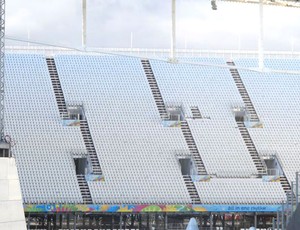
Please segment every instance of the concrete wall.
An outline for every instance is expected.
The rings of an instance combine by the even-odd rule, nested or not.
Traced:
[[[24,215],[22,198],[17,170],[15,160],[14,158],[0,158],[0,230],[7,230],[16,229],[21,230],[26,229],[25,217]]]

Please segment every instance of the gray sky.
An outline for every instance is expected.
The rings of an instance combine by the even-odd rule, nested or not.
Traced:
[[[171,0],[87,0],[88,21],[87,44],[91,47],[130,47],[130,34],[133,33],[133,47],[140,48],[169,48],[171,32]],[[177,48],[210,49],[257,49],[258,23],[258,5],[223,2],[217,2],[218,10],[213,12],[209,0],[177,0]],[[6,4],[6,34],[27,39],[28,35],[34,40],[75,47],[81,47],[81,0],[8,0]],[[300,51],[300,9],[273,7],[267,6],[265,10],[265,50],[273,50]],[[6,42],[11,45],[16,43]]]

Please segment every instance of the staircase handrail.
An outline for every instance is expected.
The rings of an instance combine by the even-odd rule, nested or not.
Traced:
[[[184,156],[182,157],[186,156],[191,157],[192,155],[190,151],[191,150],[185,149],[179,149],[174,151],[175,155],[176,156],[181,157],[179,156]]]
[[[245,171],[241,170],[242,171],[232,170],[218,170],[214,174],[210,174],[218,178],[250,178],[254,176],[257,177],[258,175],[258,173],[253,171],[254,172],[245,173]],[[236,176],[239,175],[244,175],[240,177],[238,177]]]
[[[82,101],[67,101],[66,104],[66,106],[79,106],[84,107],[84,102]]]
[[[67,152],[72,156],[88,156],[88,153],[86,149],[71,149]]]

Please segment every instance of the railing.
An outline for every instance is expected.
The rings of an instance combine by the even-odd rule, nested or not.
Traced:
[[[228,225],[226,224],[224,228],[222,227],[201,227],[201,230],[249,230],[249,228],[246,228],[244,229],[236,226],[234,227],[230,226],[232,225]],[[232,220],[229,220],[229,221],[225,221],[227,224],[229,222],[231,224],[232,222]],[[169,222],[168,224],[168,229],[170,230],[174,230],[177,228],[170,229],[169,226]],[[254,230],[268,230],[266,229],[257,229],[257,228]],[[181,230],[185,230],[186,228],[181,228]],[[185,226],[187,227],[187,225]]]
[[[245,178],[258,177],[259,175],[256,171],[250,172],[251,171],[246,172],[241,170],[242,171],[234,170],[217,170],[214,175],[219,178]]]
[[[153,197],[151,202],[151,197],[147,196],[143,197],[132,197],[124,196],[120,197],[116,196],[98,197],[92,197],[95,199],[104,200],[101,202],[96,203],[98,204],[112,204],[119,205],[144,204],[151,205],[149,204],[164,205],[186,205],[195,204],[192,202],[183,202],[183,200],[185,200],[189,199],[188,193],[186,197],[172,196],[168,197],[164,196],[160,197]],[[55,194],[57,195],[41,196],[34,196],[30,197],[30,196],[23,197],[24,203],[27,204],[50,204],[54,203],[63,204],[80,204],[82,203],[78,202],[75,201],[80,199],[80,197],[71,197],[63,196],[59,194]],[[123,201],[128,199],[128,202]],[[121,202],[117,200],[119,200],[124,200]],[[51,200],[50,202],[48,201]],[[36,201],[41,201],[39,202]],[[54,202],[51,201],[56,201]]]
[[[278,151],[266,150],[262,150],[264,151],[260,151],[259,154],[261,158],[265,158],[267,157],[276,159],[282,173],[284,176],[283,166],[282,162],[277,152]],[[280,171],[279,172],[280,174]]]
[[[73,149],[69,151],[68,151],[70,155],[74,158],[75,156],[75,158],[77,157],[79,158],[84,157],[84,158],[89,156],[89,155],[86,149]]]
[[[267,175],[277,176],[281,176],[282,174],[281,175],[280,170],[275,168],[270,168],[272,169],[267,169]]]
[[[151,198],[147,197],[129,197],[125,196],[121,197],[114,196],[108,197],[96,197],[92,196],[94,200],[101,200],[101,202],[95,202],[95,204],[128,205],[134,205],[132,204],[141,205],[143,204],[148,205],[189,205],[194,204],[199,205],[199,203],[189,202],[182,202],[182,200],[187,199],[186,197],[182,198],[177,196],[175,197],[156,197],[149,201]],[[201,201],[205,204],[210,205],[210,204],[221,205],[241,205],[239,206],[248,205],[275,205],[284,204],[287,202],[284,198],[279,196],[274,198],[274,196],[254,197],[247,196],[243,197],[232,196],[228,197],[222,196],[211,196],[211,193],[206,196],[200,196]],[[57,195],[53,197],[51,194],[51,199],[47,196],[23,197],[24,203],[27,204],[51,204],[53,203],[70,205],[79,204],[81,203],[73,201],[81,198],[75,197],[66,197]],[[117,200],[124,200],[120,201]]]
[[[261,163],[265,171],[267,172],[268,168],[265,162],[265,161],[260,153],[256,150],[257,153]]]
[[[234,113],[238,112],[242,112],[247,113],[246,107],[244,106],[234,105],[236,106],[232,106],[231,109],[233,112]]]
[[[174,151],[175,155],[175,156],[180,157],[180,156],[185,157],[191,157],[192,156],[189,150],[187,149],[184,149],[180,150],[176,150]]]
[[[209,50],[187,49],[177,49],[176,54],[180,57],[221,57],[230,59],[234,57],[251,58],[258,58],[258,51],[254,50]],[[125,54],[131,54],[151,56],[162,57],[166,58],[170,56],[170,49],[164,49],[132,48],[102,48],[90,47],[86,49],[90,52],[96,52],[93,54],[101,54],[101,52],[113,52]],[[35,53],[51,55],[56,54],[62,53],[75,54],[85,54],[83,49],[81,53],[80,51],[75,51],[71,48],[67,48],[40,46],[6,46],[5,48],[7,53],[11,52],[16,53]],[[264,54],[265,58],[300,58],[300,52],[282,51],[265,51]]]
[[[82,101],[68,101],[67,103],[66,101],[66,106],[77,106],[84,107],[84,102]]]
[[[276,157],[277,156],[277,152],[272,150],[261,150],[263,151],[259,151],[259,155],[263,157]]]
[[[165,101],[165,104],[166,108],[172,108],[176,109],[180,108],[182,111],[184,108],[184,104],[182,102],[170,101]]]

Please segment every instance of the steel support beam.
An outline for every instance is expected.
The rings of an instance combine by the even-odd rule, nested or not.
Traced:
[[[28,213],[27,220],[27,229],[30,230],[30,224],[31,222],[30,217],[30,213]]]
[[[164,224],[164,226],[165,230],[168,229],[168,218],[167,213],[165,213]]]
[[[176,58],[176,0],[172,0],[172,27],[171,44],[171,53],[170,60],[171,62],[175,62]]]
[[[213,230],[213,213],[210,213],[210,222],[209,220],[210,224],[210,230]]]
[[[4,64],[5,44],[5,0],[0,0],[0,24],[1,28],[0,37],[0,141],[4,141]]]
[[[276,219],[277,225],[276,223],[277,227],[277,230],[279,230],[279,225],[280,227],[279,220],[280,222],[279,217],[280,219],[279,211],[277,211],[277,215]]]
[[[296,172],[296,207],[298,207],[299,199],[299,172]]]
[[[285,228],[285,213],[284,215],[285,212],[284,203],[282,203],[282,208],[281,215],[282,213],[281,218],[281,230],[284,230]]]
[[[260,0],[259,5],[259,31],[258,48],[259,65],[259,69],[262,70],[264,69],[264,23],[263,16],[264,18],[263,11],[263,0]]]
[[[87,21],[86,16],[86,0],[82,0],[82,48],[85,49],[86,47],[86,37],[87,25],[86,27],[87,22],[85,21]]]

